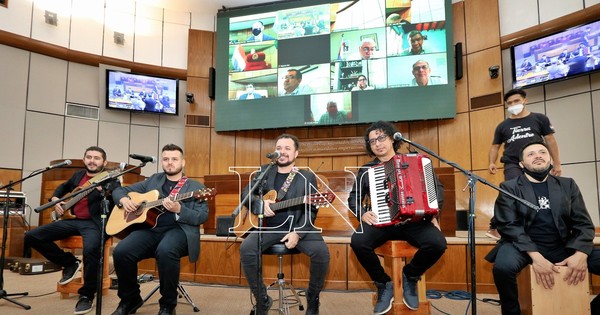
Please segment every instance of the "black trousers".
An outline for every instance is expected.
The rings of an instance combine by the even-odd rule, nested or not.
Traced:
[[[500,297],[502,314],[520,314],[520,305],[518,299],[518,292],[517,277],[518,273],[528,265],[532,263],[530,256],[517,250],[512,243],[506,241],[498,250],[493,268],[494,281]],[[600,249],[594,249],[588,257],[587,263],[589,272],[596,275],[600,274]],[[548,260],[554,263],[561,261],[567,257],[547,257]],[[599,303],[592,303],[592,314],[598,314],[599,310],[597,304]],[[555,281],[562,281],[562,280],[555,277]],[[586,278],[586,281],[590,280]]]
[[[41,226],[25,233],[24,240],[26,245],[36,250],[46,258],[56,264],[66,267],[74,264],[77,259],[72,253],[66,252],[57,246],[54,242],[68,237],[81,235],[83,239],[84,284],[78,291],[79,294],[93,299],[97,291],[98,281],[98,272],[101,267],[99,263],[100,259],[101,243],[101,232],[100,227],[91,220],[76,219],[56,221],[46,225]]]
[[[446,250],[447,246],[446,240],[442,233],[429,221],[420,221],[415,223],[408,223],[403,225],[382,227],[375,227],[362,222],[362,229],[357,230],[351,237],[351,246],[361,265],[367,272],[373,281],[381,283],[385,283],[391,280],[390,276],[385,271],[374,251],[378,247],[382,245],[389,240],[405,240],[411,245],[419,249],[409,264],[405,265],[404,271],[407,276],[414,277],[419,277],[427,270],[436,263]]]
[[[299,251],[310,257],[310,275],[308,292],[310,296],[318,296],[324,285],[325,279],[329,268],[330,254],[322,236],[318,231],[305,234],[299,241],[296,247]],[[250,233],[242,243],[240,247],[240,258],[243,270],[252,292],[257,297],[259,293],[266,294],[266,288],[262,279],[257,279],[258,261],[258,233]],[[264,251],[272,245],[280,242],[280,241],[288,232],[280,232],[270,231],[262,234],[262,250]]]
[[[114,267],[118,278],[118,295],[121,301],[128,302],[140,298],[140,287],[137,280],[138,272],[137,263],[143,259],[155,257],[158,269],[161,297],[159,301],[160,306],[173,307],[177,305],[177,289],[179,281],[180,265],[180,258],[188,255],[187,239],[184,231],[176,225],[166,228],[142,229],[131,232],[128,236],[119,242],[113,252]]]

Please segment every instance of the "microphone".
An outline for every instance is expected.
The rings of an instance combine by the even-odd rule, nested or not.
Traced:
[[[274,152],[266,154],[266,157],[270,159],[278,159],[281,155],[280,151],[274,151]]]
[[[405,140],[400,132],[396,132],[395,134],[394,132],[393,138],[394,140],[399,141]]]
[[[52,165],[49,166],[44,169],[48,170],[56,168],[59,168],[65,166],[73,164],[71,160],[64,160],[66,161]]]
[[[152,156],[148,156],[136,154],[129,154],[129,157],[133,159],[138,160],[144,163],[151,162],[151,163],[155,163],[157,162],[156,157]]]

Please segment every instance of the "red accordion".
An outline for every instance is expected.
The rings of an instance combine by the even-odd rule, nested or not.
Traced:
[[[432,163],[429,158],[421,154],[397,154],[388,161],[374,166],[367,171],[370,188],[371,207],[379,219],[374,225],[378,227],[419,221],[426,216],[436,216],[439,212],[435,180]]]

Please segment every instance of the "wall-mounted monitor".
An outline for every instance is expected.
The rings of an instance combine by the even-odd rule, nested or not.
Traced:
[[[451,0],[371,0],[345,1],[305,0],[269,4],[221,11],[217,17],[217,37],[215,126],[217,131],[259,129],[302,126],[367,123],[379,120],[404,121],[455,117],[456,112]]]
[[[155,113],[171,115],[178,115],[178,79],[159,77],[136,73],[123,72],[115,70],[106,69],[106,108],[110,109],[125,110],[134,112]]]
[[[513,87],[524,88],[586,74],[596,71],[600,68],[600,20],[572,28],[550,35],[516,45],[511,47],[511,52]]]

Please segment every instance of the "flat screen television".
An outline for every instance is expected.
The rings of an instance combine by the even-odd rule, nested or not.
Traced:
[[[577,26],[557,33],[520,44],[511,47],[511,52],[513,87],[518,88],[524,88],[591,73],[600,69],[600,20]]]
[[[367,123],[378,120],[399,121],[450,118],[456,115],[454,56],[452,33],[452,9],[450,0],[372,0],[347,1],[305,0],[271,3],[266,5],[221,10],[217,16],[215,129],[219,131],[296,127],[303,126]]]
[[[106,108],[110,109],[125,110],[133,112],[156,113],[171,115],[178,115],[178,79],[152,76],[143,74],[125,72],[108,69],[106,71]]]

